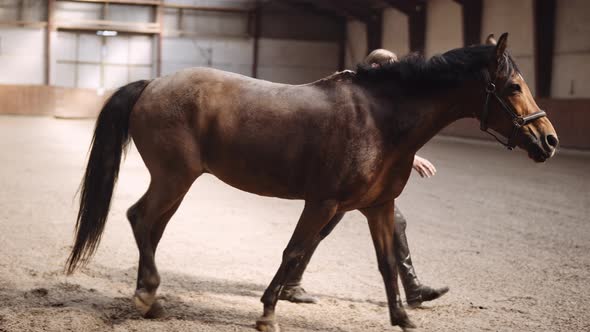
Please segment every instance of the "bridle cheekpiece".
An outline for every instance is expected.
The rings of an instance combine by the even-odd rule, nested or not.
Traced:
[[[546,112],[542,110],[536,112],[525,116],[521,116],[515,112],[511,105],[503,101],[497,93],[496,85],[493,80],[489,77],[489,73],[486,69],[484,72],[487,79],[487,83],[485,89],[486,95],[483,110],[480,119],[480,129],[493,137],[504,146],[511,150],[516,146],[515,137],[519,129],[528,124],[538,119],[546,116]],[[492,98],[497,100],[503,110],[511,117],[513,128],[511,135],[506,142],[502,141],[499,137],[492,132],[488,130],[487,121],[489,113],[490,101]]]

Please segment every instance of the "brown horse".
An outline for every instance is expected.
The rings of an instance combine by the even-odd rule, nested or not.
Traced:
[[[279,292],[299,265],[325,236],[343,212],[358,209],[367,217],[388,299],[391,323],[405,328],[413,326],[400,303],[394,252],[394,201],[402,191],[410,174],[414,153],[441,129],[457,119],[471,117],[479,118],[483,129],[491,128],[509,140],[504,145],[525,149],[530,157],[540,163],[554,154],[558,141],[552,125],[537,105],[513,60],[506,51],[507,33],[496,44],[491,37],[488,44],[452,50],[427,61],[414,56],[377,68],[360,66],[356,74],[338,75],[309,84],[297,86],[278,84],[211,69],[195,68],[150,81],[139,81],[120,88],[105,104],[97,121],[88,164],[82,186],[80,207],[76,228],[76,241],[68,261],[68,272],[73,272],[78,265],[87,261],[98,245],[106,220],[123,150],[132,137],[151,175],[151,182],[147,191],[127,212],[140,253],[135,303],[145,317],[157,317],[164,313],[155,298],[160,279],[154,260],[158,243],[167,224],[195,179],[206,172],[237,188],[260,195],[305,200],[305,206],[291,239],[283,253],[282,263],[261,299],[264,305],[263,315],[257,322],[258,330],[271,331],[278,329],[274,314]]]

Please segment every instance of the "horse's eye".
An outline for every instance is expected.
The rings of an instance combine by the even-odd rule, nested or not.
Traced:
[[[509,85],[509,89],[510,93],[513,93],[522,92],[521,87],[519,84],[514,83]]]

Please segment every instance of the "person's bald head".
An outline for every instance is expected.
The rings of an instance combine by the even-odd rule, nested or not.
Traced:
[[[373,67],[378,67],[384,64],[398,61],[397,55],[390,51],[383,49],[374,50],[365,58],[364,63]]]

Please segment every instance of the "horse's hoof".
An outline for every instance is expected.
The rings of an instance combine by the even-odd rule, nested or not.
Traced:
[[[136,307],[141,314],[145,317],[151,309],[153,304],[156,302],[155,295],[146,291],[145,289],[139,289],[135,291],[134,297],[134,302]]]
[[[263,317],[256,321],[256,328],[258,331],[265,332],[280,332],[280,328],[278,324],[275,320],[271,320]]]
[[[144,314],[144,318],[151,319],[166,318],[167,314],[165,310],[161,304],[157,301],[152,304],[152,305],[150,309]]]

